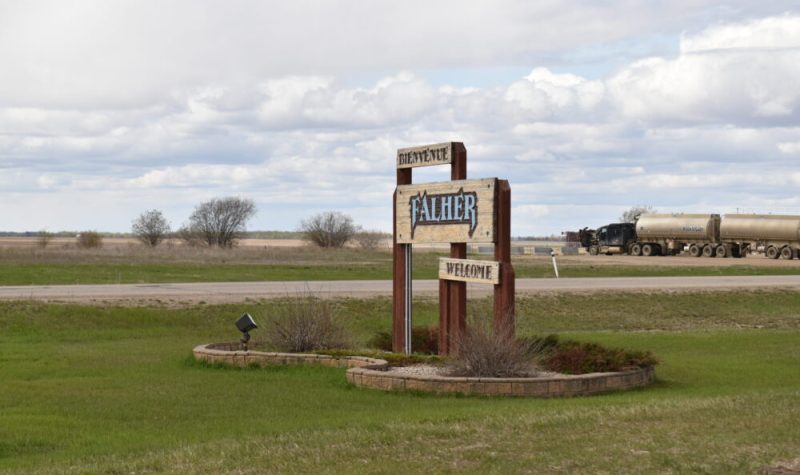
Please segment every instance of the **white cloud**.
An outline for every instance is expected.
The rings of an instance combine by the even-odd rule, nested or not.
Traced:
[[[609,81],[609,89],[619,109],[628,117],[656,122],[714,123],[721,122],[739,124],[796,122],[800,116],[800,91],[795,86],[800,70],[800,16],[786,16],[778,18],[768,18],[734,25],[712,27],[696,35],[685,35],[681,41],[681,53],[675,58],[656,57],[640,60],[623,69]]]
[[[732,49],[773,49],[800,48],[800,18],[796,16],[784,15],[784,16],[759,19],[733,24],[718,25],[707,28],[696,34],[684,34],[681,39],[680,49],[683,54]]]
[[[599,81],[589,81],[573,74],[555,74],[547,69],[539,67],[535,69],[525,78],[510,85],[505,94],[505,100],[514,103],[527,112],[535,119],[549,118],[562,114],[572,116],[576,114],[588,112],[600,104],[605,95],[605,85]]]
[[[153,6],[116,8],[77,2],[75,8],[36,2],[33,10],[0,5],[0,62],[19,65],[0,81],[0,208],[10,229],[75,229],[81,227],[126,231],[132,217],[147,208],[165,208],[174,224],[183,221],[200,200],[230,194],[254,197],[262,211],[252,227],[292,229],[300,218],[317,211],[339,208],[372,227],[390,228],[395,151],[398,147],[451,140],[465,142],[469,152],[469,177],[497,176],[509,179],[514,193],[514,234],[549,234],[612,220],[634,203],[651,204],[664,211],[713,211],[733,206],[759,211],[800,212],[794,158],[800,151],[800,91],[794,86],[800,74],[799,17],[790,15],[716,23],[701,29],[691,20],[674,54],[635,60],[604,76],[590,67],[570,71],[570,58],[546,65],[543,54],[559,57],[561,49],[628,38],[643,27],[587,2],[573,14],[547,1],[527,11],[525,2],[508,2],[507,9],[461,4],[455,18],[486,29],[442,29],[436,13],[448,10],[437,3],[421,20],[405,6],[360,4],[369,15],[356,25],[349,16],[338,24],[310,17],[304,36],[291,28],[302,9],[282,3],[271,5],[275,18],[266,19],[262,6],[243,19],[243,5],[233,1],[231,12],[208,3],[180,18],[182,2],[170,3],[158,19]],[[477,87],[450,77],[452,84],[437,84],[426,72],[426,66],[493,65],[508,62],[527,65],[529,71],[499,84]],[[448,169],[414,170],[417,181],[449,179]],[[676,2],[670,21],[679,23],[696,4]],[[631,14],[651,26],[658,14],[635,5]],[[546,13],[550,22],[537,30],[524,22]],[[333,8],[321,3],[316,14],[334,17]],[[30,33],[41,26],[51,28],[42,38]],[[132,32],[147,23],[149,36]],[[580,24],[575,32],[565,27],[574,19]],[[96,42],[97,33],[108,34],[107,42]],[[366,71],[369,79],[348,77]],[[88,208],[99,224],[89,223]],[[105,200],[92,209],[92,198]],[[44,213],[41,206],[61,211]],[[184,58],[177,50],[188,45]]]
[[[800,142],[782,142],[777,144],[777,148],[778,148],[780,152],[788,155],[795,154],[800,154]]]

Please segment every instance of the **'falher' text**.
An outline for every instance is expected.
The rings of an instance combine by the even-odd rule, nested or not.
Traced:
[[[409,199],[411,222],[411,233],[412,239],[417,226],[423,225],[469,224],[469,234],[471,238],[478,224],[478,197],[476,192],[464,192],[461,187],[458,192],[441,194],[418,193]]]

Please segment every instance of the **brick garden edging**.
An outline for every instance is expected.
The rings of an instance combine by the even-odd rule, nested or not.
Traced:
[[[326,366],[351,368],[369,365],[374,368],[388,368],[388,361],[360,356],[350,356],[336,357],[327,355],[250,351],[240,351],[238,343],[216,343],[196,346],[192,351],[196,360],[212,363],[228,364],[234,366],[244,367],[254,364],[259,366],[301,364],[316,364]]]
[[[653,381],[655,374],[654,367],[637,368],[622,372],[596,373],[577,375],[563,375],[550,377],[504,378],[453,377],[439,376],[426,376],[395,374],[366,366],[347,370],[347,380],[357,386],[385,390],[414,390],[441,394],[454,393],[469,395],[541,397],[562,397],[590,395],[613,391],[627,390],[645,386]]]
[[[455,393],[469,395],[535,397],[564,397],[590,395],[613,391],[627,390],[646,386],[654,380],[655,374],[654,367],[636,368],[620,372],[594,373],[579,375],[563,375],[547,377],[513,378],[484,378],[410,375],[386,371],[389,363],[385,360],[360,356],[349,356],[337,357],[326,355],[248,351],[240,351],[237,343],[219,343],[196,346],[193,351],[195,359],[212,363],[220,363],[243,367],[253,364],[259,365],[318,364],[326,366],[348,368],[346,375],[347,381],[356,386],[388,391],[409,390],[445,394]]]

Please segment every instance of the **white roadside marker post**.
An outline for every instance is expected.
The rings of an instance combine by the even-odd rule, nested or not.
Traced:
[[[551,255],[553,266],[555,273],[556,278],[559,278],[559,274],[556,259],[556,255],[554,250],[551,250]]]

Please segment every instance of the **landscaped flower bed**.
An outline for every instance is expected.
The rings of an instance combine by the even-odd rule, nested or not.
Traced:
[[[320,364],[326,366],[349,368],[346,374],[348,382],[357,386],[383,390],[400,390],[421,391],[442,394],[454,393],[472,395],[547,397],[579,396],[642,387],[653,381],[655,375],[653,366],[633,368],[624,371],[570,375],[543,373],[538,376],[497,378],[485,377],[455,377],[438,374],[433,375],[394,371],[386,360],[367,356],[338,354],[333,355],[302,353],[288,353],[253,351],[240,351],[237,343],[217,343],[197,346],[193,351],[196,359],[207,362],[244,367],[254,365]]]

